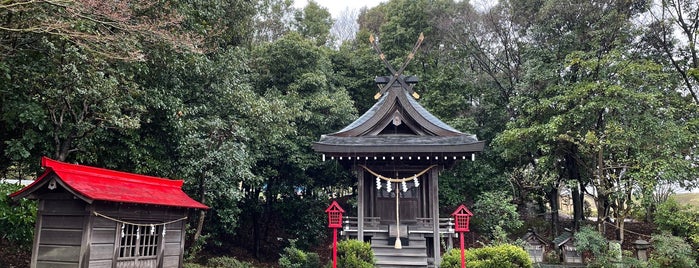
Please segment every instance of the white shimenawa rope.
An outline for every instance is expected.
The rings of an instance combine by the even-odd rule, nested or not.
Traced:
[[[358,165],[363,168],[371,174],[382,180],[399,183],[406,182],[412,180],[417,180],[417,178],[424,174],[431,169],[437,166],[438,165],[433,165],[428,167],[422,171],[412,176],[407,177],[403,178],[392,178],[383,176],[375,172],[366,166],[364,165]]]
[[[94,215],[97,216],[116,222],[118,222],[126,225],[121,225],[123,226],[122,227],[122,238],[124,235],[124,226],[127,225],[152,227],[151,228],[151,233],[152,235],[155,231],[155,227],[158,226],[163,226],[162,235],[163,236],[165,236],[166,232],[166,225],[174,223],[188,219],[185,217],[178,219],[166,222],[158,223],[135,223],[121,220],[102,214],[97,212],[93,212]],[[140,236],[140,230],[137,229],[137,234],[136,232],[137,237]]]
[[[178,219],[166,222],[158,223],[134,223],[117,219],[113,218],[97,212],[94,212],[94,215],[98,216],[117,222],[131,225],[140,226],[152,226],[165,225],[174,223],[188,219],[188,217],[185,217]]]

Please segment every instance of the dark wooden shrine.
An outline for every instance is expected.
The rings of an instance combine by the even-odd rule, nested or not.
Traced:
[[[66,163],[43,158],[41,162],[46,171],[30,185],[10,195],[13,199],[26,198],[37,199],[39,203],[30,265],[34,268],[94,267],[115,268],[140,267],[166,268],[183,266],[185,223],[188,208],[207,209],[208,207],[188,197],[181,189],[183,181],[166,179]]]
[[[438,198],[439,172],[459,161],[474,159],[475,154],[483,150],[484,142],[478,140],[475,135],[463,133],[446,124],[431,114],[416,101],[417,95],[412,88],[418,81],[417,77],[401,75],[403,70],[422,40],[422,35],[415,48],[401,68],[397,71],[380,55],[393,75],[375,78],[382,92],[376,95],[378,102],[355,121],[338,132],[324,135],[313,146],[314,150],[323,154],[323,160],[335,160],[352,170],[357,179],[357,220],[351,218],[345,226],[345,234],[357,239],[370,242],[377,258],[377,267],[438,267],[440,260],[440,233],[454,233],[450,218],[440,219]],[[372,37],[372,44],[378,49]]]

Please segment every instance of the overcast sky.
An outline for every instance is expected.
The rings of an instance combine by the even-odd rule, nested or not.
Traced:
[[[382,2],[386,2],[388,0],[353,0],[349,1],[335,0],[315,0],[321,6],[328,8],[333,18],[338,18],[340,14],[349,8],[351,10],[358,10],[365,6],[370,8],[376,6]],[[308,0],[294,0],[294,7],[302,8],[307,5]]]

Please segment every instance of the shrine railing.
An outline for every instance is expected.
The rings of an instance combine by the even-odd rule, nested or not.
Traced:
[[[416,221],[410,223],[410,233],[433,233],[433,220],[430,218],[417,218]],[[388,224],[381,224],[379,217],[364,217],[364,232],[388,232]],[[343,232],[345,235],[350,234],[356,234],[358,231],[358,218],[356,217],[345,216],[343,219]],[[454,234],[454,225],[453,218],[439,218],[439,234]]]

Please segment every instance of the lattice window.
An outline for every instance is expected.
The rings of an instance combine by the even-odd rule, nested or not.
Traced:
[[[162,226],[144,226],[121,223],[121,240],[119,246],[118,259],[124,259],[157,257],[161,240],[162,230]]]
[[[341,224],[342,222],[341,214],[342,213],[333,211],[329,213],[329,223],[332,224]]]
[[[526,244],[525,249],[528,253],[529,254],[532,261],[532,262],[537,263],[543,262],[544,247],[541,245],[527,245]]]

